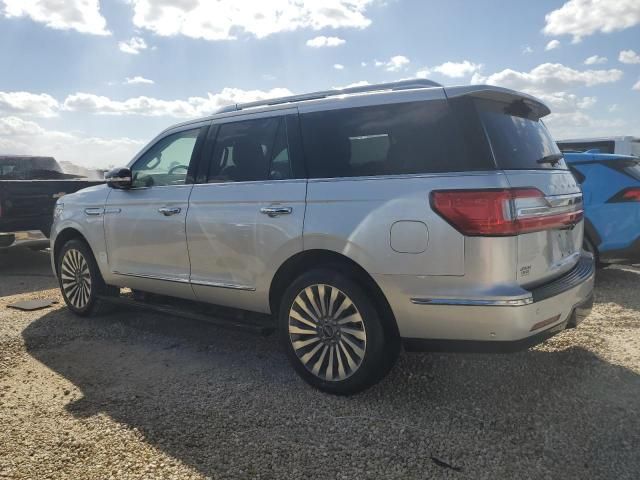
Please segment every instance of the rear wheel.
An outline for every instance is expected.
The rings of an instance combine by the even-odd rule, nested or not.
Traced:
[[[70,310],[74,313],[81,316],[87,316],[104,312],[107,307],[99,297],[103,295],[117,295],[119,289],[105,285],[96,262],[90,249],[86,243],[77,239],[73,239],[64,244],[57,258],[57,271],[60,288],[65,302]]]
[[[373,303],[356,281],[343,274],[331,270],[317,269],[300,276],[285,292],[280,309],[280,332],[288,357],[298,374],[308,383],[324,392],[345,395],[357,393],[378,382],[389,370],[389,347],[379,315]]]

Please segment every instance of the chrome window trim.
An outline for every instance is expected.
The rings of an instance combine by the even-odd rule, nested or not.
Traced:
[[[284,117],[291,114],[298,114],[297,106],[285,105],[286,108],[258,110],[241,110],[231,113],[235,113],[235,115],[229,115],[225,114],[225,116],[212,118],[211,121],[213,126],[252,120],[257,119],[277,117]]]
[[[503,172],[496,170],[479,170],[477,171],[443,172],[411,174],[403,174],[371,176],[336,177],[309,178],[308,183],[330,182],[351,181],[377,180],[400,179],[436,178],[468,176],[485,176],[504,175]]]
[[[265,184],[278,183],[276,184],[289,183],[302,182],[306,183],[308,179],[302,178],[295,179],[279,179],[281,180],[273,179],[262,180],[246,181],[222,181],[202,183],[195,183],[191,185],[197,186],[201,186],[228,185],[244,185],[261,184]]]
[[[470,306],[505,306],[509,307],[518,306],[525,306],[533,303],[533,298],[532,296],[519,299],[508,300],[472,299],[450,299],[442,298],[444,299],[422,298],[411,298],[411,303],[418,305],[447,305]]]

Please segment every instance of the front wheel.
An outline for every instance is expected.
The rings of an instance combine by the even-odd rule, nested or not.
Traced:
[[[91,250],[86,243],[77,239],[67,241],[62,248],[57,258],[57,271],[60,288],[67,307],[74,313],[81,316],[87,316],[104,311],[105,305],[99,297],[103,295],[115,295],[117,291],[114,287],[110,287],[105,284]]]
[[[298,374],[309,384],[325,392],[342,395],[357,393],[377,383],[389,370],[389,347],[379,315],[372,301],[358,283],[349,277],[332,270],[319,269],[308,272],[296,279],[283,296],[279,316],[281,338],[290,361]]]

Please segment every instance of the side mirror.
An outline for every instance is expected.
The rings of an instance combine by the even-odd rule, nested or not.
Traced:
[[[109,171],[105,176],[108,186],[115,189],[128,189],[132,187],[132,173],[129,168],[123,167],[125,168],[116,168]]]

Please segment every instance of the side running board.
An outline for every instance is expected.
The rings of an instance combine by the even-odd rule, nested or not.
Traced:
[[[206,322],[227,329],[238,330],[265,336],[272,334],[277,327],[271,315],[262,314],[184,300],[177,300],[155,295],[136,292],[134,295],[117,297],[101,296],[101,300],[120,307],[137,309],[154,312],[165,315]]]

